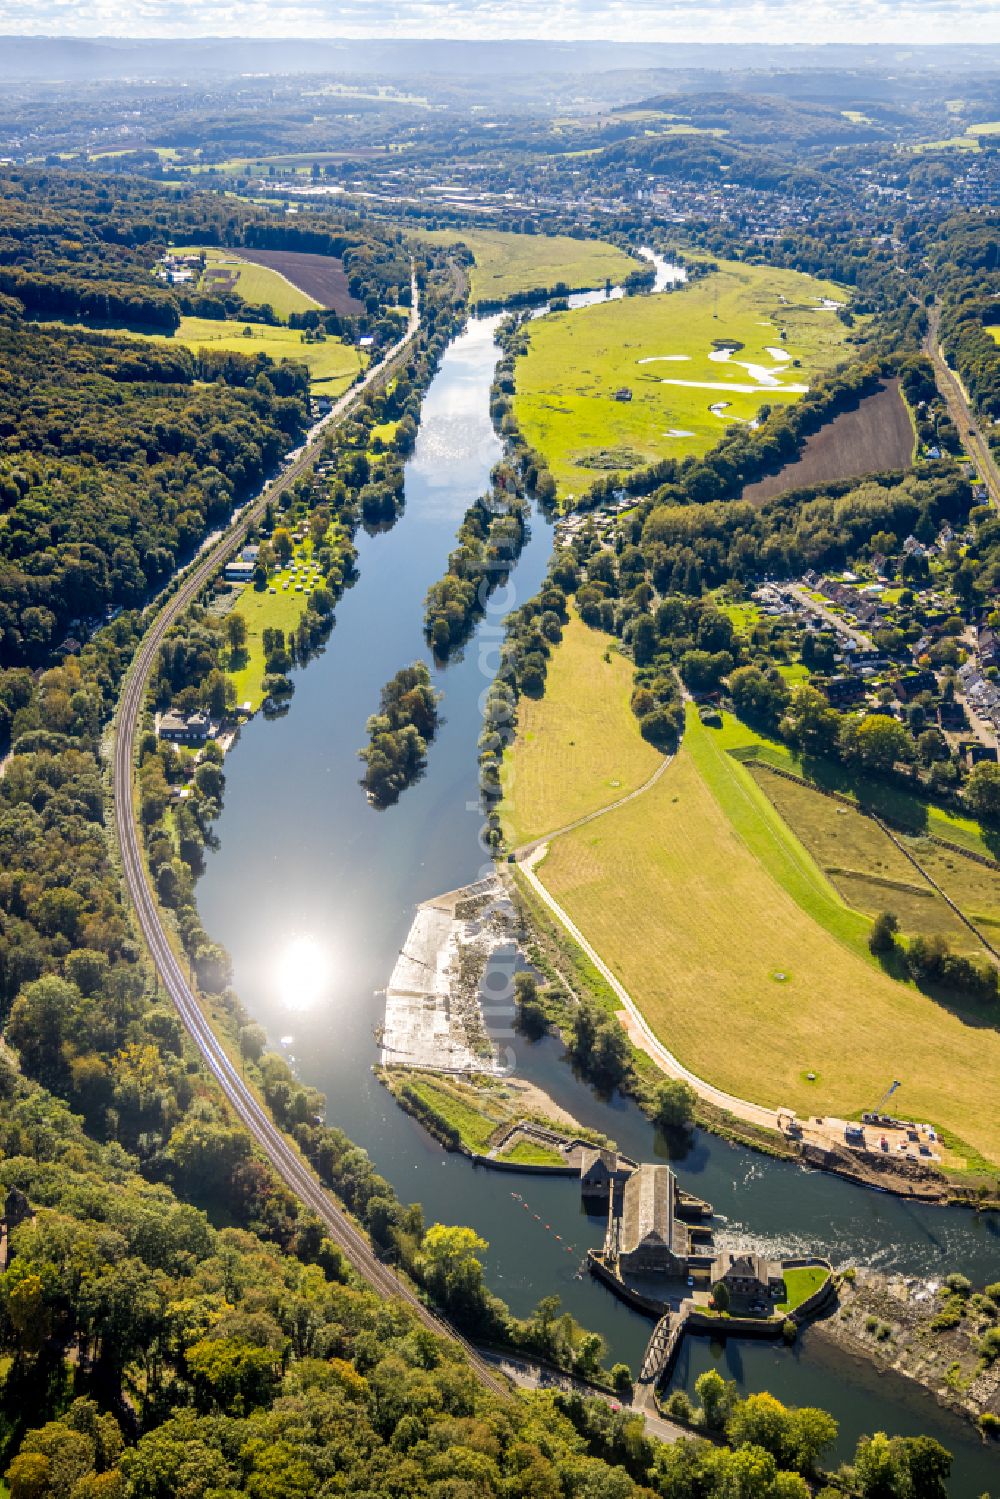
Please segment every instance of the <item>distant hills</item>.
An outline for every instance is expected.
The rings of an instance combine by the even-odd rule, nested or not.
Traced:
[[[143,80],[262,74],[326,73],[412,79],[471,80],[533,75],[582,76],[621,71],[727,74],[796,73],[815,70],[827,74],[865,73],[986,74],[1000,73],[1000,44],[911,47],[899,45],[752,45],[638,44],[578,41],[559,43],[532,40],[460,41],[437,39],[349,39],[289,40],[249,38],[151,39],[40,37],[0,36],[0,79],[15,81]]]

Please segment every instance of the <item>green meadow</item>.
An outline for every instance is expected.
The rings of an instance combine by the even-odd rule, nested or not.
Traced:
[[[438,245],[449,245],[460,241],[468,246],[476,261],[471,271],[471,301],[502,301],[536,291],[542,294],[563,283],[572,289],[597,288],[609,281],[618,282],[641,266],[641,262],[610,244],[597,240],[580,240],[567,236],[526,235],[487,230],[462,229],[430,232],[418,237]]]
[[[844,303],[849,294],[836,284],[789,270],[722,261],[715,270],[670,293],[632,297],[544,317],[529,325],[529,350],[516,367],[515,415],[527,442],[544,455],[563,497],[582,493],[604,473],[627,471],[667,456],[702,455],[716,444],[729,423],[755,419],[761,406],[793,403],[814,378],[839,363],[848,331],[825,301]],[[631,391],[631,400],[615,400],[617,389]]]
[[[264,354],[276,361],[293,360],[308,367],[312,392],[336,397],[349,387],[362,367],[361,358],[353,346],[331,337],[322,342],[304,342],[301,332],[282,325],[274,326],[182,316],[179,328],[173,335],[149,335],[123,331],[124,336],[148,338],[180,343],[191,349],[209,349],[248,355]]]

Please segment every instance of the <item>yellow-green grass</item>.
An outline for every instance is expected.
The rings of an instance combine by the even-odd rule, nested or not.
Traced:
[[[460,241],[468,246],[476,261],[471,271],[471,297],[473,301],[502,301],[536,291],[543,293],[562,283],[573,289],[601,287],[607,280],[620,281],[638,268],[642,263],[609,243],[597,240],[580,240],[567,236],[524,235],[490,230],[457,229],[420,234],[419,238],[440,245],[450,245]]]
[[[240,258],[235,250],[194,245],[176,248],[173,253],[180,255],[204,255],[206,263],[206,271],[199,284],[202,291],[211,292],[213,279],[209,273],[214,270],[223,270],[232,274],[235,279],[234,291],[247,302],[254,304],[270,304],[276,314],[286,320],[291,313],[303,312],[318,308],[320,304],[296,287],[277,271]]]
[[[479,1153],[488,1151],[490,1138],[505,1117],[501,1107],[487,1113],[482,1089],[473,1094],[470,1090],[417,1072],[407,1074],[407,1083],[430,1107],[437,1116],[457,1131],[463,1145]]]
[[[721,730],[715,733],[716,742],[739,760],[757,759],[768,765],[802,775],[822,788],[839,792],[885,820],[897,831],[916,838],[932,835],[994,859],[998,852],[996,835],[987,832],[976,820],[934,805],[903,788],[850,771],[830,761],[801,758],[779,741],[767,738],[731,714],[725,714]]]
[[[917,144],[912,149],[917,153],[924,153],[932,151],[955,150],[962,150],[974,152],[978,152],[982,149],[979,140],[976,136],[965,134]]]
[[[510,1149],[499,1152],[500,1159],[520,1164],[541,1165],[566,1165],[566,1159],[555,1149],[521,1140]]]
[[[989,325],[987,330],[995,341],[1000,345],[1000,323],[997,324]]]
[[[980,137],[1000,135],[1000,121],[987,121],[971,124],[966,127],[964,134],[930,142],[920,143],[913,148],[916,152],[924,152],[933,150],[954,149],[970,150],[976,152],[981,150]]]
[[[308,596],[305,591],[295,593],[295,583],[302,579],[292,574],[289,567],[276,571],[271,577],[267,588],[260,590],[249,584],[243,586],[233,609],[244,617],[247,628],[247,642],[233,665],[227,654],[228,674],[234,682],[237,705],[249,702],[255,712],[265,699],[262,684],[266,673],[262,638],[264,629],[283,629],[287,638],[296,628],[308,605]],[[291,562],[297,565],[310,562],[312,557],[312,541],[308,539],[295,545]],[[336,533],[331,529],[330,539],[335,541]],[[314,587],[322,580],[318,579],[308,585]],[[282,586],[287,580],[289,586],[286,591]]]
[[[529,349],[516,366],[515,416],[527,441],[544,455],[562,493],[584,491],[603,473],[633,469],[663,457],[705,453],[718,442],[730,422],[753,420],[762,404],[783,405],[798,399],[789,386],[805,386],[840,360],[847,331],[832,310],[821,308],[822,298],[844,303],[849,293],[834,284],[788,270],[723,261],[717,270],[668,294],[622,299],[539,319],[529,326]],[[709,358],[715,343],[731,340],[744,344],[726,364]],[[780,380],[779,387],[766,387],[739,363],[758,365]],[[615,391],[623,387],[633,392],[631,401],[614,400]],[[767,349],[779,348],[790,357],[776,360]],[[723,389],[727,384],[748,387],[742,392]],[[727,402],[720,417],[709,408]]]
[[[774,1304],[774,1312],[781,1314],[786,1314],[793,1311],[820,1289],[829,1277],[829,1270],[820,1266],[800,1266],[782,1270],[786,1289],[786,1298]]]
[[[130,337],[154,338],[182,344],[192,349],[206,349],[252,355],[263,353],[276,361],[291,360],[305,365],[309,370],[311,389],[335,397],[348,388],[361,368],[361,361],[354,347],[334,338],[312,343],[303,342],[301,332],[285,327],[188,317],[182,317],[178,330],[172,335],[126,333]]]
[[[900,1108],[920,1119],[938,1122],[992,1162],[1000,1161],[1000,1033],[976,1014],[965,1016],[884,974],[867,951],[868,920],[848,907],[739,761],[726,752],[722,733],[705,727],[690,712],[681,751],[663,777],[644,795],[554,842],[539,875],[630,992],[659,1038],[695,1073],[736,1095],[767,1106],[848,1117],[874,1105],[891,1078],[901,1079]]]
[[[943,935],[956,950],[983,957],[983,947],[929,881],[934,880],[970,918],[987,929],[1000,930],[1000,873],[920,838],[904,841],[930,879],[924,878],[875,821],[810,787],[787,779],[762,766],[752,767],[753,777],[849,906],[873,916],[883,910],[894,912],[905,935]]]
[[[512,847],[566,825],[619,799],[645,782],[663,759],[642,737],[630,704],[633,669],[606,635],[590,629],[574,613],[550,659],[544,697],[519,699],[517,740],[505,756],[502,775],[504,799],[500,809],[506,836]]]

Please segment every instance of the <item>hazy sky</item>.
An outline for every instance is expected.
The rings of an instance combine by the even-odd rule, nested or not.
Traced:
[[[695,42],[844,42],[943,43],[1000,41],[1000,4],[995,0],[345,0],[132,0],[0,0],[0,33],[142,36],[419,36],[475,39],[528,37]]]

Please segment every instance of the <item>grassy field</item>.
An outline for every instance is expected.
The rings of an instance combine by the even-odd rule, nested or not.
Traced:
[[[801,1266],[784,1269],[783,1274],[786,1290],[786,1300],[774,1303],[774,1312],[781,1314],[786,1314],[796,1309],[822,1286],[829,1277],[829,1272],[821,1266]]]
[[[516,365],[515,415],[527,441],[544,455],[562,492],[586,490],[604,472],[628,470],[662,457],[705,453],[716,444],[730,422],[753,419],[761,405],[792,403],[811,379],[839,361],[847,330],[821,299],[844,302],[848,293],[835,285],[792,271],[722,262],[718,270],[669,294],[629,298],[547,316],[530,325],[530,350]],[[725,360],[716,346],[729,340],[744,345]],[[632,391],[632,401],[615,401],[614,392],[622,386]]]
[[[503,769],[504,800],[500,809],[506,837],[513,847],[565,825],[620,798],[646,781],[663,757],[641,737],[637,721],[629,706],[633,669],[605,634],[590,629],[574,614],[550,660],[544,696],[540,700],[520,699],[517,740],[505,757]]]
[[[247,627],[247,643],[236,662],[230,665],[228,674],[235,683],[237,704],[250,703],[253,710],[259,709],[264,697],[262,686],[265,670],[262,636],[265,628],[281,628],[287,638],[296,628],[307,606],[308,598],[305,588],[314,586],[322,579],[311,571],[312,543],[308,538],[295,546],[289,567],[275,572],[269,582],[269,587],[259,591],[250,584],[243,586],[233,609],[244,617]],[[295,584],[302,581],[304,567],[308,580],[301,592],[295,592]],[[330,538],[336,552],[336,534],[331,530]],[[299,569],[297,575],[290,572],[293,565]]]
[[[270,304],[278,316],[286,320],[291,312],[302,312],[317,308],[319,304],[272,269],[241,259],[236,251],[214,247],[186,246],[173,251],[178,255],[203,254],[206,260],[206,270],[199,283],[200,289],[207,292],[212,290],[215,273],[224,272],[233,278],[233,289],[247,302],[257,304]]]
[[[725,733],[706,728],[691,714],[681,752],[661,780],[642,797],[552,844],[540,877],[632,993],[656,1033],[688,1067],[726,1090],[768,1106],[847,1116],[873,1105],[893,1077],[902,1080],[899,1109],[942,1125],[994,1163],[1000,1160],[1000,1033],[974,1014],[960,1014],[884,974],[867,951],[868,920],[842,903],[836,890],[739,761],[726,752]]]
[[[920,143],[912,148],[917,152],[925,152],[933,150],[959,149],[977,152],[982,149],[980,138],[986,136],[992,137],[1000,133],[1000,121],[988,121],[969,125],[964,134],[930,142]]]
[[[722,729],[715,735],[719,744],[738,759],[758,759],[769,765],[803,775],[823,788],[839,792],[890,823],[896,831],[915,839],[933,835],[990,858],[996,858],[1000,852],[996,835],[987,831],[974,820],[926,802],[904,788],[854,774],[833,762],[822,760],[803,760],[778,741],[766,738],[732,715],[725,715]]]
[[[277,361],[290,359],[308,366],[312,391],[335,397],[348,388],[361,368],[361,361],[354,347],[331,337],[320,343],[304,343],[300,331],[281,326],[271,326],[182,316],[179,328],[167,341],[182,343],[192,349],[202,348],[253,355],[262,353]],[[166,335],[143,335],[129,332],[126,336],[165,339]]]
[[[751,773],[785,822],[792,828],[847,904],[872,916],[882,910],[894,911],[905,934],[943,935],[956,950],[983,957],[983,948],[934,888],[872,819],[829,799],[816,790],[781,777],[758,765]],[[1000,930],[1000,873],[938,847],[927,839],[910,839],[905,843],[922,867],[964,912],[989,934]]]
[[[618,282],[640,266],[640,262],[605,241],[580,240],[567,236],[525,235],[488,230],[432,231],[419,237],[440,245],[449,245],[459,240],[468,246],[475,258],[471,273],[471,301],[499,301],[537,291],[544,293],[561,282],[573,289],[602,287],[608,279]]]

